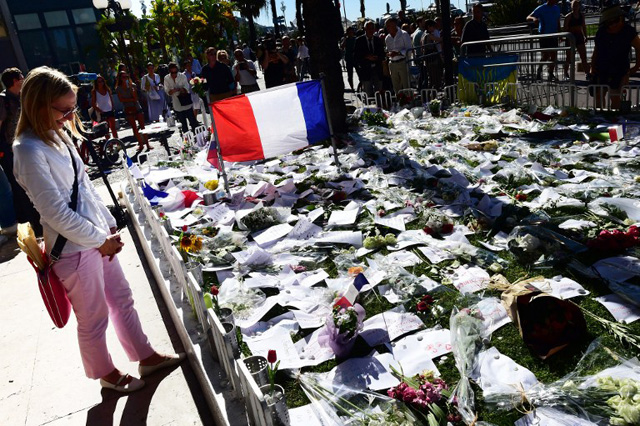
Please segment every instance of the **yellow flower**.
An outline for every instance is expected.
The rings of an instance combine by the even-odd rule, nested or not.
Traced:
[[[204,185],[205,188],[212,191],[217,189],[218,185],[218,180],[208,180]]]
[[[185,235],[181,238],[180,245],[180,249],[183,250],[188,251],[191,249],[192,243],[191,236],[187,235]]]
[[[202,248],[203,243],[202,242],[202,238],[198,236],[193,236],[191,237],[192,245],[191,250],[194,252],[199,252]]]

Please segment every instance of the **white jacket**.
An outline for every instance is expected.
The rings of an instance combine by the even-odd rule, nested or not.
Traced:
[[[71,253],[99,247],[103,244],[110,233],[109,229],[116,226],[116,221],[102,202],[87,174],[84,165],[72,143],[69,142],[78,173],[78,204],[75,213],[69,206],[74,178],[74,173],[69,150],[66,145],[55,148],[47,145],[31,133],[25,133],[16,138],[13,146],[14,160],[14,174],[17,181],[24,189],[40,215],[43,228],[46,251],[51,252],[59,233],[68,239],[62,253]]]

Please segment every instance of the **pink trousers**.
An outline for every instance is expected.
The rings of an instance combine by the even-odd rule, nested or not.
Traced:
[[[132,296],[129,284],[116,257],[112,261],[101,255],[97,249],[90,249],[84,251],[63,255],[53,268],[65,287],[76,316],[78,325],[77,331],[81,355],[86,375],[90,378],[96,379],[106,375],[115,369],[106,344],[106,330],[110,317],[118,338],[131,361],[139,361],[152,355],[154,351],[142,329]]]

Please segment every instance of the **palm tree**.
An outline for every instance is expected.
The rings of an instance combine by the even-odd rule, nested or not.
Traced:
[[[338,133],[346,131],[346,107],[344,101],[344,84],[341,66],[340,67],[341,53],[339,47],[339,42],[343,34],[340,11],[331,0],[303,0],[303,8],[306,30],[305,36],[309,47],[311,72],[312,76],[316,79],[322,72],[325,76],[326,96],[325,100],[331,113],[330,121],[334,132]]]
[[[275,36],[278,37],[280,36],[278,20],[278,17],[276,5],[276,0],[270,0],[271,10],[274,27]]]
[[[205,46],[214,46],[218,47],[220,45],[225,33],[231,34],[237,25],[233,12],[233,5],[230,1],[224,0],[194,0],[194,13],[191,18],[195,27],[192,37],[194,41]]]
[[[250,46],[255,47],[255,43],[257,38],[254,19],[258,17],[262,8],[266,6],[266,0],[239,0],[234,3],[240,12],[240,14],[248,20],[249,32]]]
[[[167,31],[168,27],[167,18],[169,14],[168,0],[154,0],[151,5],[150,15],[155,24],[155,29],[157,30],[158,40],[160,44],[164,61],[167,60],[169,56],[167,50]]]
[[[304,35],[304,22],[302,12],[302,0],[296,0],[296,19],[298,30],[299,35],[302,36]]]

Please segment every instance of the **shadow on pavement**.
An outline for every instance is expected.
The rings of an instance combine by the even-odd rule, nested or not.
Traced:
[[[17,244],[15,237],[11,237],[6,243],[0,245],[0,264],[8,261],[16,257],[20,252],[20,250]]]
[[[144,378],[145,386],[138,391],[128,394],[120,393],[112,390],[102,389],[101,393],[102,397],[102,402],[89,410],[87,414],[87,420],[86,424],[92,426],[112,426],[114,423],[114,414],[119,399],[123,397],[128,398],[122,414],[120,424],[124,426],[146,425],[151,401],[161,381],[180,366],[177,365],[172,368],[164,369]]]

